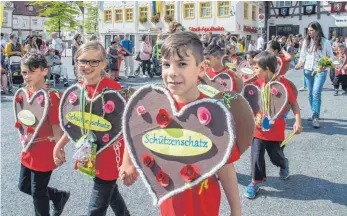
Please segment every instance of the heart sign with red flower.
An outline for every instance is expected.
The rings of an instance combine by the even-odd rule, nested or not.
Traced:
[[[252,127],[253,117],[247,101],[240,96],[229,104],[236,109],[230,109],[218,99],[212,98],[200,99],[185,106],[180,110],[176,109],[175,103],[168,90],[157,86],[147,85],[137,90],[130,99],[123,114],[123,132],[126,145],[133,162],[140,170],[141,177],[153,198],[155,204],[160,204],[165,200],[198,184],[207,178],[214,175],[228,160],[236,144],[249,146],[254,132],[244,134],[249,138],[245,141],[237,137],[240,116],[246,119],[243,125]],[[239,147],[241,153],[247,148]],[[248,110],[248,115],[239,110]],[[146,111],[139,113],[139,109]]]
[[[15,128],[18,129],[19,135],[20,135],[23,148],[23,151],[27,151],[36,142],[34,141],[37,137],[38,133],[46,118],[50,102],[48,92],[44,89],[40,90],[33,94],[30,99],[28,90],[25,88],[21,88],[17,90],[14,96],[14,102],[15,124]]]
[[[214,97],[216,95],[220,92],[232,91],[236,84],[237,88],[238,93],[242,91],[243,87],[243,82],[241,78],[239,78],[235,73],[233,77],[229,74],[228,73],[228,69],[227,71],[220,73],[214,77],[210,77],[207,73],[202,78],[198,87],[201,92],[210,97]]]
[[[240,63],[237,69],[237,73],[242,79],[244,83],[248,83],[256,80],[257,78],[254,68],[252,67],[248,61],[244,61]]]
[[[98,154],[105,149],[119,138],[121,134],[121,120],[126,101],[118,91],[111,89],[106,89],[104,90],[92,99],[88,95],[79,83],[68,88],[63,94],[60,105],[60,123],[63,130],[72,141],[76,142],[83,136],[82,131],[82,127],[87,131],[92,131],[96,137],[97,153]],[[82,97],[83,93],[85,97]]]

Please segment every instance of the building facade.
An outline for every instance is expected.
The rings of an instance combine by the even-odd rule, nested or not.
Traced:
[[[306,35],[308,24],[314,21],[320,22],[325,36],[330,39],[333,36],[342,36],[347,37],[347,21],[346,2],[340,1],[333,2],[329,1],[268,1],[266,6],[267,10],[267,27],[268,37],[275,35],[280,35],[299,34]]]
[[[136,47],[139,47],[140,40],[143,34],[150,35],[154,43],[159,33],[167,33],[169,20],[173,20],[181,23],[186,31],[192,31],[201,34],[206,34],[210,32],[214,34],[225,34],[229,32],[233,35],[247,38],[247,40],[255,39],[263,32],[257,28],[257,23],[258,15],[264,11],[264,3],[259,2],[223,1],[206,1],[202,2],[190,1],[158,1],[153,3],[152,1],[124,1],[120,2],[103,2],[99,7],[100,18],[99,31],[101,38],[103,44],[108,47],[115,36],[119,36],[122,39],[125,33],[129,33],[131,40],[135,41]],[[155,24],[153,21],[153,15],[159,15],[159,19]]]

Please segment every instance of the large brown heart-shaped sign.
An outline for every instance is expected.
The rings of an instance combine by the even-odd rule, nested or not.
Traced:
[[[244,61],[240,63],[237,69],[237,72],[239,75],[243,80],[243,82],[247,84],[248,83],[254,82],[257,78],[256,74],[255,73],[254,69],[250,64],[248,61]]]
[[[49,97],[47,92],[43,89],[37,91],[29,100],[29,94],[27,88],[21,88],[17,90],[14,96],[14,107],[15,119],[19,134],[21,136],[21,140],[23,147],[23,151],[27,151],[31,147],[35,140],[42,125],[46,118],[50,102],[49,101]],[[34,131],[28,133],[29,129]]]
[[[237,93],[241,92],[243,88],[243,83],[242,79],[235,74],[234,79],[226,72],[222,72],[224,73],[220,73],[215,76],[211,78],[208,74],[205,74],[203,78],[200,80],[200,84],[198,86],[199,90],[206,95],[210,97],[213,97],[220,92],[232,91],[232,90],[236,84],[237,88]]]
[[[202,99],[185,106],[178,112],[176,108],[175,103],[168,90],[157,86],[147,85],[137,90],[130,99],[125,109],[123,117],[123,132],[126,145],[134,164],[140,169],[140,173],[143,180],[154,200],[154,204],[160,204],[165,200],[198,184],[205,179],[215,174],[227,161],[234,147],[235,141],[235,124],[233,115],[221,101],[209,98]],[[186,165],[195,165],[199,170],[199,174],[192,181],[188,182],[180,174]],[[205,114],[209,113],[210,120],[205,126],[201,121],[201,116],[197,114],[199,109]],[[160,180],[166,176],[160,174],[163,170],[167,174],[168,180],[165,186]],[[152,162],[147,163],[144,158],[152,158]],[[162,122],[171,122],[163,126]]]
[[[253,84],[249,84],[245,85],[243,93],[244,98],[248,101],[249,105],[250,105],[254,115],[255,115],[260,111],[261,107],[261,91],[259,87]]]
[[[87,93],[85,93],[85,102],[82,102],[81,92],[83,88],[80,84],[75,84],[67,89],[64,93],[60,105],[60,125],[63,130],[73,142],[76,142],[83,136],[82,131],[82,117],[81,113],[82,108],[81,103],[85,104],[84,119],[84,125],[88,131],[90,128],[94,133],[96,135],[97,153],[98,154],[118,139],[122,132],[121,120],[124,110],[126,104],[125,100],[118,91],[110,89],[105,89],[93,99],[90,99]],[[91,105],[92,103],[92,116],[89,115]]]
[[[268,83],[267,83],[265,87],[269,89],[270,96],[270,108],[269,113],[268,113],[271,120],[273,120],[277,119],[284,109],[285,109],[288,102],[288,93],[286,88],[281,82],[277,81],[272,81]]]
[[[298,92],[298,91],[295,85],[292,81],[288,80],[287,80],[289,83],[295,97],[297,100]],[[290,106],[289,101],[286,106],[287,111],[289,112],[291,108],[291,104]]]

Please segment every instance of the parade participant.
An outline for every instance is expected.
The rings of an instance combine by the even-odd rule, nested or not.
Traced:
[[[345,52],[345,46],[342,44],[340,44],[337,48],[337,54],[335,62],[334,60],[335,70],[335,76],[333,82],[334,87],[335,91],[334,96],[337,96],[338,94],[338,90],[341,83],[343,94],[347,94],[347,71],[346,73],[347,67],[347,58]]]
[[[300,110],[293,91],[293,87],[288,80],[281,76],[277,76],[275,73],[277,66],[277,59],[275,55],[267,51],[265,51],[254,58],[254,69],[259,76],[259,79],[254,84],[260,88],[262,100],[263,102],[257,106],[251,105],[255,101],[250,101],[251,107],[259,107],[258,110],[253,110],[254,114],[256,115],[255,120],[256,127],[253,142],[251,148],[252,181],[248,186],[245,195],[248,198],[253,199],[260,190],[259,184],[266,181],[266,169],[264,156],[265,150],[267,151],[272,163],[280,168],[279,176],[283,179],[287,179],[289,176],[289,166],[288,159],[284,157],[283,150],[280,146],[281,142],[285,139],[285,128],[286,124],[282,114],[286,112],[285,105],[289,103],[293,111],[295,118],[295,122],[293,126],[293,130],[297,134],[301,133],[302,129],[301,123]],[[251,92],[245,88],[245,91],[249,92],[245,98],[251,98],[248,96],[254,96],[257,92]],[[272,95],[277,96],[271,100]],[[273,113],[275,109],[278,113]]]
[[[218,175],[230,206],[231,215],[241,215],[236,173],[233,163],[248,146],[253,134],[254,120],[246,101],[241,97],[237,97],[229,105],[234,107],[231,112],[225,112],[220,109],[225,106],[212,99],[207,100],[207,96],[201,93],[197,86],[198,81],[205,73],[205,64],[203,56],[203,46],[198,36],[191,32],[170,34],[163,44],[161,52],[163,64],[162,69],[163,82],[167,89],[154,86],[145,86],[139,89],[130,99],[123,116],[123,131],[126,143],[134,163],[141,167],[141,176],[154,199],[154,203],[160,205],[161,216],[176,216],[187,215],[191,216],[212,215],[218,215],[221,198],[221,193],[218,181],[214,173]],[[238,148],[228,149],[218,149],[224,146],[229,146],[233,141],[222,139],[214,140],[217,131],[224,131],[225,129],[208,126],[208,131],[198,136],[203,140],[205,135],[211,139],[217,152],[224,152],[218,157],[213,153],[203,160],[204,154],[200,155],[183,157],[167,153],[167,158],[151,154],[148,149],[144,148],[148,133],[159,131],[154,129],[168,127],[161,130],[175,130],[180,135],[179,131],[196,132],[210,124],[223,126],[229,114],[234,116],[235,122],[241,122],[235,125],[236,130],[235,141]],[[208,116],[207,106],[215,116],[206,122],[199,124],[186,116],[196,116],[196,112],[200,113],[199,108]],[[250,135],[245,142],[238,141],[242,130]],[[177,153],[179,146],[173,147],[168,150],[173,154]],[[199,176],[191,177],[189,173],[197,173],[201,169]],[[181,136],[167,134],[170,138],[174,139]],[[195,171],[187,173],[184,168]],[[204,170],[203,166],[213,168]],[[240,129],[245,125],[249,129]],[[191,164],[187,164],[184,160],[189,160]],[[143,145],[139,144],[141,137]],[[186,145],[192,140],[186,140]],[[154,138],[146,141],[155,140],[159,138]],[[240,111],[245,111],[245,113],[236,113]],[[181,128],[174,128],[177,124]],[[158,105],[160,109],[157,115]],[[161,149],[153,149],[154,152]],[[244,117],[241,121],[240,115]],[[194,113],[184,113],[189,111]],[[216,167],[214,163],[219,163]],[[243,148],[244,143],[247,147]],[[208,170],[208,174],[204,172]]]
[[[88,216],[105,216],[109,205],[116,215],[129,215],[127,207],[120,193],[116,182],[120,174],[124,175],[125,183],[132,183],[137,176],[137,172],[127,155],[121,134],[121,124],[120,119],[125,105],[125,101],[118,92],[121,88],[118,83],[108,78],[102,77],[102,73],[107,64],[106,59],[107,53],[103,46],[95,41],[82,44],[77,51],[75,57],[78,72],[84,80],[72,86],[65,91],[60,104],[60,123],[64,132],[63,136],[54,148],[54,161],[57,165],[61,165],[65,160],[64,146],[71,140],[75,142],[77,146],[77,150],[73,157],[76,161],[75,168],[91,177],[94,177],[94,184],[88,208]],[[79,117],[75,112],[84,114]],[[84,120],[85,116],[90,118]]]
[[[320,126],[319,122],[321,105],[321,95],[326,78],[327,74],[327,68],[320,68],[318,65],[318,60],[323,57],[328,57],[332,60],[334,59],[334,55],[330,43],[324,36],[321,25],[316,21],[308,24],[308,33],[306,38],[302,46],[300,53],[299,63],[296,65],[295,69],[298,70],[304,65],[304,72],[305,82],[307,86],[309,92],[308,97],[312,113],[312,117],[308,120],[312,120],[312,124],[313,128],[319,128]],[[319,73],[315,73],[315,71],[320,71]]]
[[[60,98],[58,93],[50,89],[45,89],[45,77],[48,72],[48,66],[45,57],[37,50],[33,50],[25,55],[21,61],[21,73],[28,87],[19,89],[15,94],[15,102],[16,122],[15,127],[19,130],[20,138],[23,148],[21,155],[21,165],[19,181],[19,190],[33,197],[33,201],[35,210],[35,215],[50,215],[49,201],[53,201],[52,209],[53,211],[51,215],[57,216],[62,214],[64,207],[70,196],[69,192],[59,190],[48,186],[53,171],[56,167],[52,157],[54,147],[62,135],[62,132],[59,125],[58,110]],[[35,102],[29,104],[29,98]]]
[[[223,50],[217,45],[210,45],[204,50],[203,54],[205,58],[206,68],[206,72],[204,76],[201,81],[203,84],[208,85],[213,88],[216,88],[217,91],[228,91],[241,92],[243,87],[243,83],[241,79],[232,71],[231,71],[229,67],[222,64],[222,58],[224,55]],[[203,92],[204,92],[202,88],[198,88]],[[210,95],[206,92],[205,93],[206,95]]]
[[[276,41],[272,41],[272,42],[268,44],[267,50],[270,52],[275,54],[282,62],[282,66],[278,74],[279,75],[285,75],[288,70],[290,66],[290,63],[292,59],[292,55],[290,54],[282,48],[281,47],[280,43]]]

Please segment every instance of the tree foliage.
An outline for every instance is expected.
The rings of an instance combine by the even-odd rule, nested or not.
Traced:
[[[89,11],[85,14],[85,18],[84,25],[85,32],[89,34],[94,33],[98,31],[98,7],[95,6],[89,3],[86,3],[82,6]]]
[[[30,5],[39,6],[39,16],[44,17],[50,17],[45,23],[45,27],[48,33],[59,32],[63,30],[67,30],[69,31],[74,30],[78,27],[79,21],[74,17],[80,15],[81,12],[78,6],[78,3],[69,1],[38,1],[34,2],[31,2]]]

